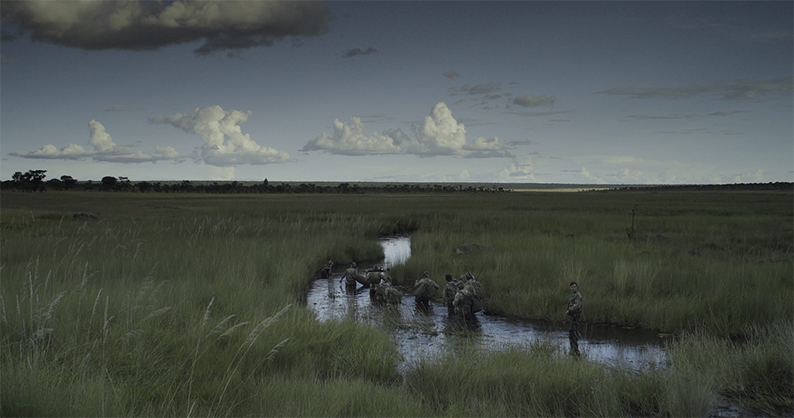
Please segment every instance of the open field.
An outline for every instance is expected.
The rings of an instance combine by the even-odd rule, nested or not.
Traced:
[[[262,416],[575,416],[675,416],[708,414],[717,394],[772,414],[792,408],[794,357],[794,244],[792,191],[637,191],[630,192],[433,194],[233,195],[61,192],[0,194],[0,292],[2,337],[0,403],[2,415],[73,416],[257,415]],[[643,327],[680,335],[669,349],[673,365],[641,375],[559,356],[557,348],[541,344],[501,354],[465,353],[399,376],[397,354],[385,331],[352,323],[318,323],[300,301],[316,271],[329,258],[338,265],[381,257],[375,237],[411,232],[413,258],[391,272],[398,283],[409,283],[426,271],[441,285],[445,273],[459,274],[470,268],[488,291],[487,312],[524,318],[562,319],[570,280],[577,280],[585,300],[584,321]],[[455,247],[473,242],[489,249],[464,256],[455,254]]]

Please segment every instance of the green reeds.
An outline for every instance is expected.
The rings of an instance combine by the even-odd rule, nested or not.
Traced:
[[[436,364],[424,364],[407,374],[408,390],[434,410],[436,415],[459,416],[698,416],[707,414],[713,398],[709,389],[682,378],[669,379],[667,371],[658,366],[639,372],[612,368],[596,363],[564,356],[561,349],[546,341],[524,347],[514,347],[501,352],[485,353],[474,350],[462,353]]]
[[[2,415],[82,416],[249,415],[353,415],[380,416],[703,415],[719,395],[772,414],[791,406],[793,308],[791,193],[684,194],[618,193],[427,195],[315,195],[241,196],[61,193],[29,194],[3,192],[0,216],[0,378]],[[427,270],[440,286],[446,273],[458,276],[471,269],[486,290],[485,308],[491,313],[527,318],[561,319],[569,292],[568,281],[578,281],[584,298],[584,321],[636,325],[684,335],[669,350],[672,369],[660,368],[641,374],[562,357],[555,347],[541,345],[493,354],[463,352],[408,373],[405,385],[397,369],[400,360],[387,331],[348,322],[317,323],[300,299],[319,267],[331,258],[337,265],[380,258],[379,235],[412,230],[412,259],[391,271],[397,284],[409,284]],[[458,255],[455,248],[475,242],[486,250]],[[625,232],[637,204],[636,228],[630,240]],[[83,212],[96,217],[72,217]]]

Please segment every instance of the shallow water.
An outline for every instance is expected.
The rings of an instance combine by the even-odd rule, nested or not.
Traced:
[[[343,272],[339,271],[334,274],[333,278],[316,280],[307,294],[307,304],[317,315],[319,321],[349,319],[389,329],[398,348],[404,359],[401,368],[409,368],[416,365],[422,360],[431,361],[467,347],[475,347],[490,350],[501,350],[513,346],[522,346],[535,342],[549,342],[563,348],[562,353],[568,350],[567,324],[538,321],[512,320],[501,317],[478,313],[476,322],[464,325],[448,317],[446,308],[439,301],[434,301],[429,311],[418,310],[414,302],[414,296],[404,290],[403,303],[395,309],[376,305],[370,302],[369,289],[358,286],[355,292],[347,291],[340,281]],[[654,331],[595,326],[582,323],[580,327],[581,338],[579,344],[583,357],[616,366],[638,369],[666,363],[666,358],[661,339]],[[410,237],[399,237],[381,240],[385,255],[383,266],[390,267],[404,263],[410,256]],[[561,306],[561,317],[564,310]]]

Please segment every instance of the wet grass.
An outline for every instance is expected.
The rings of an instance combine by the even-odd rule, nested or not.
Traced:
[[[0,414],[7,416],[165,416],[169,415],[350,416],[659,416],[706,415],[718,395],[773,414],[792,406],[792,257],[792,192],[685,193],[543,193],[434,195],[310,195],[248,196],[57,193],[31,194],[2,192],[0,219],[0,342]],[[311,279],[328,258],[340,265],[381,257],[375,237],[412,230],[412,259],[392,271],[397,282],[409,283],[426,271],[441,285],[445,272],[460,276],[468,267],[487,289],[486,310],[508,316],[561,320],[570,280],[578,281],[585,300],[585,321],[634,325],[681,334],[670,350],[673,365],[641,374],[565,357],[563,348],[543,344],[494,354],[460,352],[436,364],[426,364],[404,377],[397,372],[399,358],[386,331],[348,322],[317,323],[300,301]],[[461,256],[453,249],[471,242],[489,249]],[[631,240],[627,235],[635,205],[635,222]]]

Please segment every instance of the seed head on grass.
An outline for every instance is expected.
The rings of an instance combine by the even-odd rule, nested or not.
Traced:
[[[141,322],[145,322],[150,319],[160,316],[172,309],[172,307],[163,307],[151,313],[144,318]]]
[[[231,315],[230,315],[213,328],[213,330],[208,333],[206,337],[208,338],[209,337],[220,334],[226,329],[227,323],[237,316],[233,314]]]
[[[266,319],[259,323],[249,335],[247,339],[243,345],[247,345],[249,349],[259,337],[264,330],[271,325],[277,321],[279,317],[285,313],[292,305],[290,304],[283,308],[278,312],[274,315]]]
[[[209,321],[209,320],[211,316],[211,309],[215,299],[214,295],[206,308],[202,324],[201,325],[201,329],[203,329]]]
[[[249,322],[248,321],[244,321],[233,326],[221,334],[218,338],[218,339],[231,336],[236,330],[240,328],[249,324]]]

